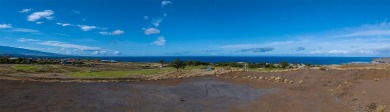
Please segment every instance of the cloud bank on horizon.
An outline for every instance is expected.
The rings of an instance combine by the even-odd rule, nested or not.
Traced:
[[[116,55],[129,56],[211,56],[328,56],[390,56],[390,23],[387,19],[390,13],[383,10],[390,10],[386,5],[390,2],[382,0],[367,0],[357,1],[353,4],[346,2],[339,2],[335,0],[323,1],[313,1],[299,0],[293,3],[264,0],[254,1],[250,0],[204,1],[154,0],[142,1],[125,1],[118,3],[113,3],[107,0],[97,1],[92,5],[87,1],[78,1],[58,0],[49,5],[35,4],[45,2],[44,0],[30,1],[26,0],[18,1],[5,0],[0,5],[0,45],[71,55],[83,55],[112,56]],[[21,6],[20,2],[25,2]],[[77,6],[70,5],[77,4]]]

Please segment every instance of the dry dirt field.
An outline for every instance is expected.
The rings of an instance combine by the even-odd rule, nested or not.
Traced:
[[[245,111],[262,112],[364,112],[385,112],[389,111],[390,105],[390,70],[387,65],[360,65],[345,65],[343,66],[329,66],[330,69],[325,70],[315,69],[304,69],[291,71],[271,72],[233,72],[223,75],[216,75],[152,81],[98,82],[47,82],[15,80],[0,80],[0,111],[5,112],[30,111],[123,111],[169,112],[176,111],[182,112],[191,111],[224,111],[241,112]]]

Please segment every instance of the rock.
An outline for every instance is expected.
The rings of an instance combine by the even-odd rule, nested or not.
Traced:
[[[270,79],[273,80],[275,79],[275,76],[271,76]]]
[[[366,91],[362,91],[361,94],[361,95],[365,95],[366,93]]]
[[[280,77],[276,77],[275,80],[282,80],[282,78]]]
[[[261,80],[264,78],[260,76],[260,77],[257,78]]]
[[[298,83],[300,84],[304,83],[303,79],[302,81],[301,79]]]
[[[290,81],[287,79],[282,80],[285,82],[283,83],[288,83]]]
[[[376,81],[379,81],[379,78],[375,78],[372,80]]]
[[[293,83],[295,82],[291,80],[290,82],[289,80],[289,83]]]

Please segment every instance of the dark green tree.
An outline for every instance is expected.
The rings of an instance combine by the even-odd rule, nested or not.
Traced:
[[[163,66],[165,62],[163,61],[165,60],[161,60],[158,62],[162,64],[160,65]]]
[[[185,62],[184,62],[179,59],[177,59],[173,61],[170,63],[170,65],[178,70],[181,68],[184,69],[186,65]]]
[[[288,67],[289,65],[290,64],[286,61],[281,61],[283,62],[280,62],[281,67],[284,68]]]

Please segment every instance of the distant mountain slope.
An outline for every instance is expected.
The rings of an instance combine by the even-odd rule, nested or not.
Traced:
[[[65,55],[52,53],[44,52],[33,50],[26,49],[20,48],[11,47],[5,46],[0,46],[0,55],[5,56],[37,56],[52,57],[67,56]]]

